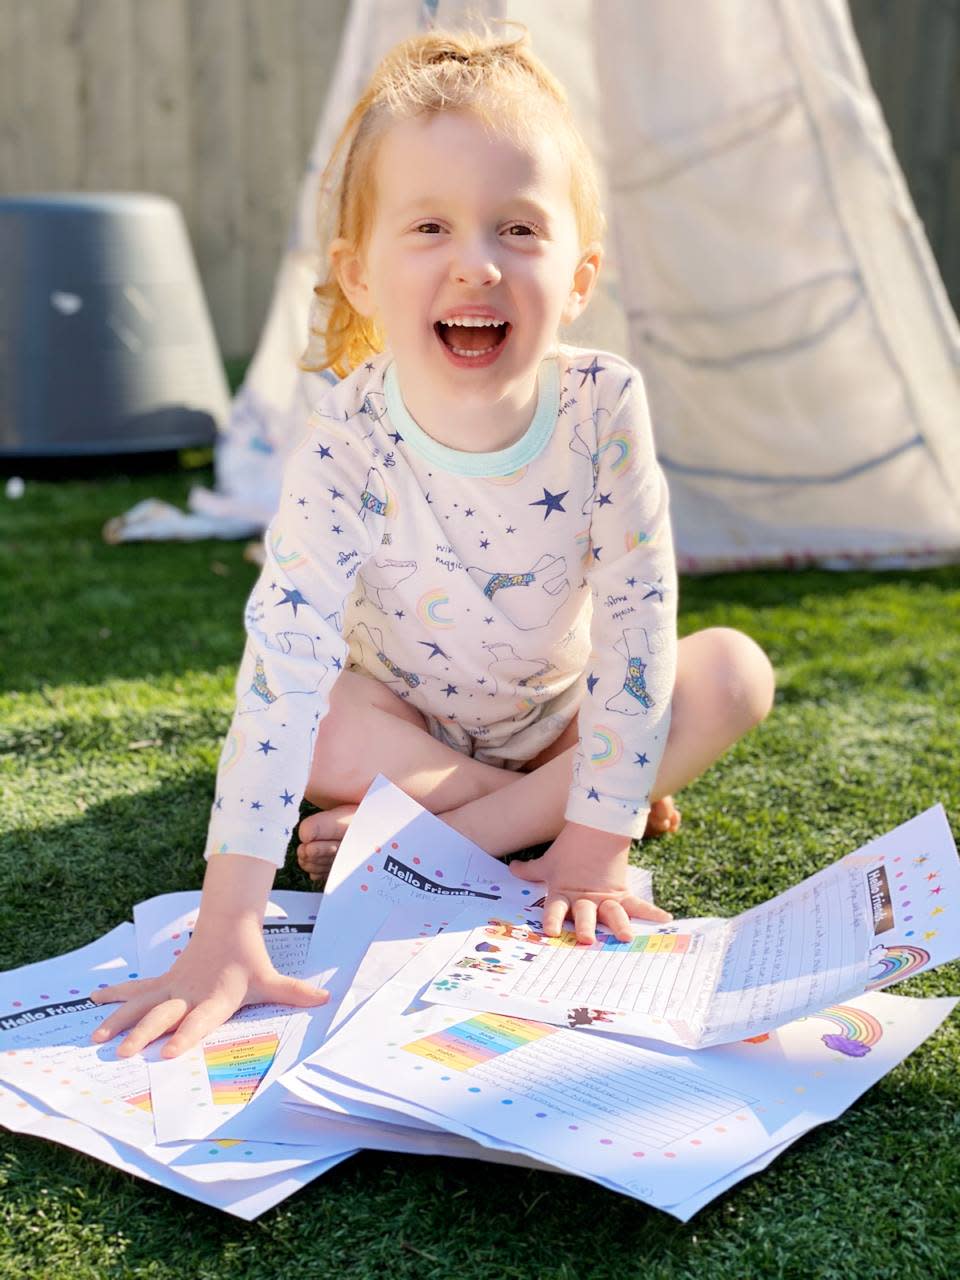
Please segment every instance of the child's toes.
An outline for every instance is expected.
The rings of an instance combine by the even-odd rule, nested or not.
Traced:
[[[645,833],[646,837],[654,837],[666,834],[671,834],[679,829],[681,821],[681,816],[673,801],[672,797],[668,796],[654,802],[651,808]]]
[[[333,861],[338,847],[338,843],[314,841],[299,846],[297,850],[297,857],[300,867],[309,873],[329,868]]]
[[[302,843],[307,844],[318,841],[338,841],[343,837],[358,806],[351,804],[345,804],[312,814],[302,819],[299,825],[299,836]]]

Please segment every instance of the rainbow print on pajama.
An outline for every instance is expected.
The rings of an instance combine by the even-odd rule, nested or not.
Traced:
[[[405,1051],[428,1059],[442,1066],[459,1071],[467,1071],[503,1054],[554,1033],[557,1028],[532,1021],[493,1014],[482,1014],[410,1043],[402,1047]]]
[[[839,1028],[838,1032],[824,1034],[821,1038],[826,1046],[849,1057],[862,1057],[869,1053],[872,1046],[878,1042],[882,1035],[882,1028],[878,1020],[871,1014],[851,1006],[829,1006],[811,1018],[829,1021]]]
[[[228,773],[235,765],[242,756],[246,742],[245,736],[241,731],[234,729],[228,735],[224,743],[220,760],[220,767],[221,775]]]
[[[253,1097],[260,1082],[272,1063],[280,1039],[274,1032],[245,1037],[204,1048],[204,1058],[214,1104],[223,1106],[244,1105]]]
[[[627,531],[624,536],[625,544],[625,549],[628,553],[641,545],[652,543],[652,540],[648,534],[640,529],[636,531]]]
[[[598,443],[598,457],[603,455],[609,450],[615,450],[616,456],[610,464],[611,471],[616,475],[620,475],[629,465],[631,448],[629,439],[624,434],[614,434],[602,438]]]
[[[271,549],[278,564],[288,570],[302,567],[306,562],[306,558],[297,548],[285,553],[281,548],[283,535],[279,533],[273,536],[271,540]]]
[[[448,617],[444,616],[444,610],[450,603],[449,595],[441,589],[434,589],[424,593],[418,601],[416,608],[417,617],[424,625],[433,629],[450,629],[455,625],[454,621]]]
[[[867,990],[876,989],[910,976],[925,966],[930,959],[930,953],[921,948],[907,945],[888,947],[879,962],[880,972],[867,983]]]
[[[591,755],[591,762],[602,769],[614,765],[621,759],[623,751],[622,739],[611,729],[602,725],[597,725],[593,732],[596,748]]]

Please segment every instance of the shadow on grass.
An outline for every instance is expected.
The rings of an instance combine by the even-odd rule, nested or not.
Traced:
[[[82,946],[131,916],[134,904],[154,895],[201,887],[205,865],[202,858],[214,781],[212,773],[201,770],[141,793],[92,804],[74,819],[31,829],[13,829],[0,837],[0,876],[5,890],[0,898],[0,969],[29,963]],[[277,888],[308,889],[312,887],[290,856],[277,878]]]

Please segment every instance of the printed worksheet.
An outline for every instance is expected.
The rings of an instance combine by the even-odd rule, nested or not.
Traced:
[[[947,908],[960,906],[960,863],[942,807],[935,807],[771,900],[730,920],[676,920],[667,925],[635,925],[635,939],[625,943],[603,933],[592,947],[579,946],[571,929],[553,939],[542,934],[542,915],[536,910],[484,912],[472,903],[451,926],[462,939],[456,954],[436,972],[425,999],[434,1003],[694,1047],[722,1044],[756,1035],[960,955],[960,927],[952,922]]]
[[[95,942],[61,956],[0,973],[0,1078],[29,1096],[116,1139],[142,1149],[155,1143],[147,1067],[142,1058],[119,1059],[116,1055],[117,1040],[98,1046],[89,1042],[93,1030],[102,1022],[108,1011],[90,1001],[90,991],[139,976],[134,926],[126,922]]]
[[[956,1000],[912,1000],[869,993],[749,1040],[694,1052],[648,1041],[645,1045],[578,1033],[541,1022],[485,1013],[471,1014],[425,1004],[418,998],[430,976],[431,963],[426,947],[297,1072],[351,1109],[353,1097],[435,1124],[485,1144],[495,1142],[654,1204],[685,1220],[706,1201],[768,1162],[784,1145],[817,1124],[835,1117],[933,1032],[956,1004]]]
[[[477,900],[494,908],[508,893],[510,902],[536,902],[543,890],[511,875],[508,868],[435,817],[382,776],[377,777],[361,803],[342,842],[323,895],[307,961],[307,971],[332,993],[330,1003],[310,1013],[305,1029],[287,1037],[254,1101],[232,1120],[216,1130],[216,1137],[236,1139],[271,1139],[296,1144],[304,1141],[303,1128],[283,1110],[284,1090],[272,1087],[279,1077],[320,1044],[335,1023],[352,1011],[369,992],[368,980],[375,971],[375,984],[386,981],[407,958],[406,940],[421,940],[446,927],[466,901]],[[396,948],[382,947],[365,972],[364,985],[351,992],[355,977],[368,948],[389,918]],[[649,879],[638,872],[638,888],[649,889]]]
[[[0,974],[0,1078],[34,1100],[76,1123],[92,1127],[105,1137],[137,1149],[149,1165],[165,1165],[188,1180],[254,1180],[292,1167],[285,1159],[289,1152],[273,1143],[243,1144],[204,1142],[156,1143],[148,1066],[142,1055],[122,1060],[115,1055],[119,1040],[100,1045],[91,1044],[90,1035],[110,1010],[89,1000],[91,990],[139,975],[134,925],[127,922],[100,939],[71,953]],[[298,1165],[344,1157],[352,1152],[341,1140],[319,1135],[298,1151]]]
[[[202,1044],[172,1060],[158,1057],[164,1038],[146,1052],[154,1111],[153,1120],[158,1143],[207,1138],[224,1120],[236,1114],[251,1100],[273,1061],[289,1021],[297,1011],[283,1005],[255,1005],[241,1009],[229,1022],[206,1037]],[[153,976],[166,971],[189,941],[199,908],[200,892],[192,891],[159,896],[135,907],[137,939],[143,974]],[[279,890],[272,894],[265,913],[263,930],[266,946],[276,968],[289,976],[302,975],[318,910],[317,894]]]
[[[0,1125],[11,1131],[45,1139],[78,1151],[129,1174],[222,1210],[245,1221],[251,1221],[345,1159],[345,1155],[315,1161],[292,1172],[246,1181],[223,1180],[216,1184],[205,1183],[182,1176],[147,1151],[142,1151],[63,1114],[58,1114],[32,1097],[9,1086],[0,1086]]]

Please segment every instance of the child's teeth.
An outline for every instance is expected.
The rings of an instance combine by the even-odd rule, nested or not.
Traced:
[[[488,318],[476,317],[455,317],[439,322],[446,326],[477,327],[491,326],[498,327],[500,322]]]

